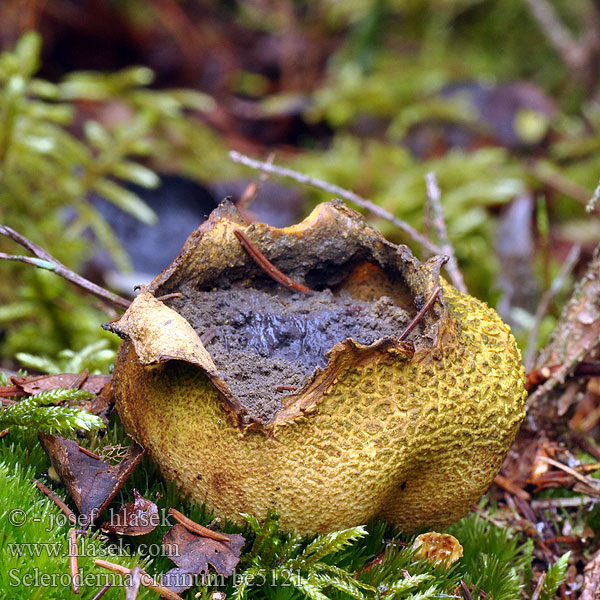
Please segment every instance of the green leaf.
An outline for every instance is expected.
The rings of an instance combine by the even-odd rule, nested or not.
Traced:
[[[58,374],[62,371],[55,362],[48,358],[34,355],[24,352],[17,352],[15,358],[24,366],[36,370],[50,374]]]
[[[120,178],[131,182],[143,187],[151,188],[155,188],[160,184],[160,179],[156,173],[140,164],[129,161],[122,161],[114,165],[112,172],[115,175]]]
[[[540,600],[551,600],[556,593],[559,587],[564,582],[571,553],[570,551],[561,556],[547,572],[542,591],[540,595]]]
[[[29,31],[22,35],[16,46],[14,53],[20,64],[20,68],[22,73],[29,76],[35,72],[39,67],[39,60],[42,41],[41,37],[37,32]]]
[[[214,100],[211,96],[189,89],[175,89],[173,90],[169,90],[169,94],[185,107],[203,112],[207,112],[213,110],[216,104]]]
[[[312,600],[329,600],[327,596],[321,592],[321,586],[295,572],[291,573],[290,570],[284,567],[280,567],[273,570],[273,574],[274,578],[286,584],[290,584],[302,592],[306,596]]]
[[[4,409],[0,413],[0,427],[16,426],[33,428],[40,431],[50,431],[61,434],[68,433],[74,430],[81,429],[88,431],[96,430],[105,427],[102,419],[83,410],[64,406],[47,406],[51,404],[56,404],[67,401],[76,402],[83,400],[92,399],[95,395],[83,390],[61,389],[55,389],[31,396],[19,402]]]
[[[157,217],[154,211],[147,206],[137,195],[108,179],[102,178],[95,183],[94,188],[99,194],[117,206],[122,210],[133,216],[142,222],[148,225],[155,225],[157,222]]]
[[[293,563],[306,567],[319,561],[327,555],[337,552],[358,539],[367,535],[366,529],[362,526],[351,528],[317,536],[307,547],[298,559]]]
[[[103,151],[109,150],[115,143],[112,137],[106,129],[106,128],[96,121],[92,120],[87,120],[84,124],[84,132],[87,140],[96,148]]]

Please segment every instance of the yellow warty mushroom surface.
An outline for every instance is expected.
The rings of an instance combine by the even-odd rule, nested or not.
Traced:
[[[518,349],[507,325],[485,304],[443,282],[443,305],[427,325],[438,337],[411,349],[406,343],[387,342],[366,347],[349,341],[338,344],[331,353],[329,365],[303,392],[310,400],[294,398],[294,404],[268,425],[239,423],[235,402],[226,400],[228,393],[201,341],[183,317],[155,298],[156,289],[143,290],[124,317],[111,328],[124,337],[115,368],[114,387],[119,413],[127,431],[146,448],[165,476],[196,501],[205,503],[220,516],[239,522],[242,511],[263,519],[271,509],[279,513],[281,528],[307,533],[322,532],[366,523],[374,517],[383,517],[409,532],[422,528],[443,528],[464,516],[491,484],[513,442],[525,412],[524,374]],[[333,209],[345,216],[348,209],[333,206],[325,215],[329,220]]]

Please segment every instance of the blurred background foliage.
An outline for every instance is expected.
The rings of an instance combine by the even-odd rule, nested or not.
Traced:
[[[540,0],[227,0],[99,0],[4,1],[0,7],[0,219],[24,234],[75,271],[86,271],[96,255],[108,252],[113,269],[125,273],[132,268],[126,249],[127,234],[116,234],[96,200],[99,196],[161,233],[155,212],[146,204],[144,188],[156,187],[165,174],[193,179],[219,199],[217,184],[257,177],[228,159],[229,148],[263,158],[275,151],[275,162],[353,190],[429,234],[424,175],[433,170],[438,177],[449,235],[470,292],[499,307],[524,347],[541,294],[548,289],[574,243],[583,245],[577,274],[591,255],[600,231],[597,211],[585,211],[600,176],[600,106],[598,92],[600,9],[596,1]],[[98,325],[112,316],[111,311],[48,273],[2,261],[0,265],[0,351],[9,365],[16,351],[55,357],[62,348],[80,349],[104,336]],[[317,202],[331,198],[323,192],[296,186],[297,215],[306,215]],[[541,324],[538,345],[550,334],[566,295],[559,292]],[[373,220],[391,241],[408,243],[421,258],[428,257],[389,222]],[[14,244],[1,238],[0,251],[18,253]],[[180,223],[190,233],[208,209],[201,206],[197,223]],[[177,198],[165,192],[164,204],[176,210]],[[276,193],[270,211],[279,210]]]

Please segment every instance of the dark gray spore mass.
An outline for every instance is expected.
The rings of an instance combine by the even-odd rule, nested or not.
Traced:
[[[338,342],[351,338],[362,344],[369,344],[384,337],[401,335],[411,316],[386,295],[370,303],[354,298],[347,292],[333,293],[329,288],[309,296],[291,292],[282,288],[264,290],[235,285],[230,288],[207,291],[182,290],[183,297],[169,301],[170,305],[189,321],[197,332],[231,390],[251,415],[263,422],[269,421],[282,406],[281,399],[292,392],[288,390],[277,390],[278,386],[292,386],[299,388],[317,367],[325,367],[327,363],[326,354]]]

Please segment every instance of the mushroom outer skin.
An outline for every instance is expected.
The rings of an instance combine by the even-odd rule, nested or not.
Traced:
[[[435,316],[436,335],[431,343],[415,347],[386,338],[367,347],[348,339],[337,344],[328,355],[329,363],[268,425],[244,422],[241,411],[223,383],[210,356],[187,321],[156,298],[158,287],[143,289],[123,318],[107,327],[125,338],[117,356],[113,384],[117,409],[127,432],[146,448],[167,480],[175,482],[183,494],[215,511],[218,516],[240,522],[240,512],[263,518],[272,510],[279,515],[281,529],[310,534],[361,525],[378,516],[409,532],[430,528],[444,528],[464,516],[490,486],[512,444],[525,414],[524,372],[516,343],[508,327],[489,306],[441,281],[443,292],[443,303]],[[319,217],[314,214],[306,222],[309,229]]]

